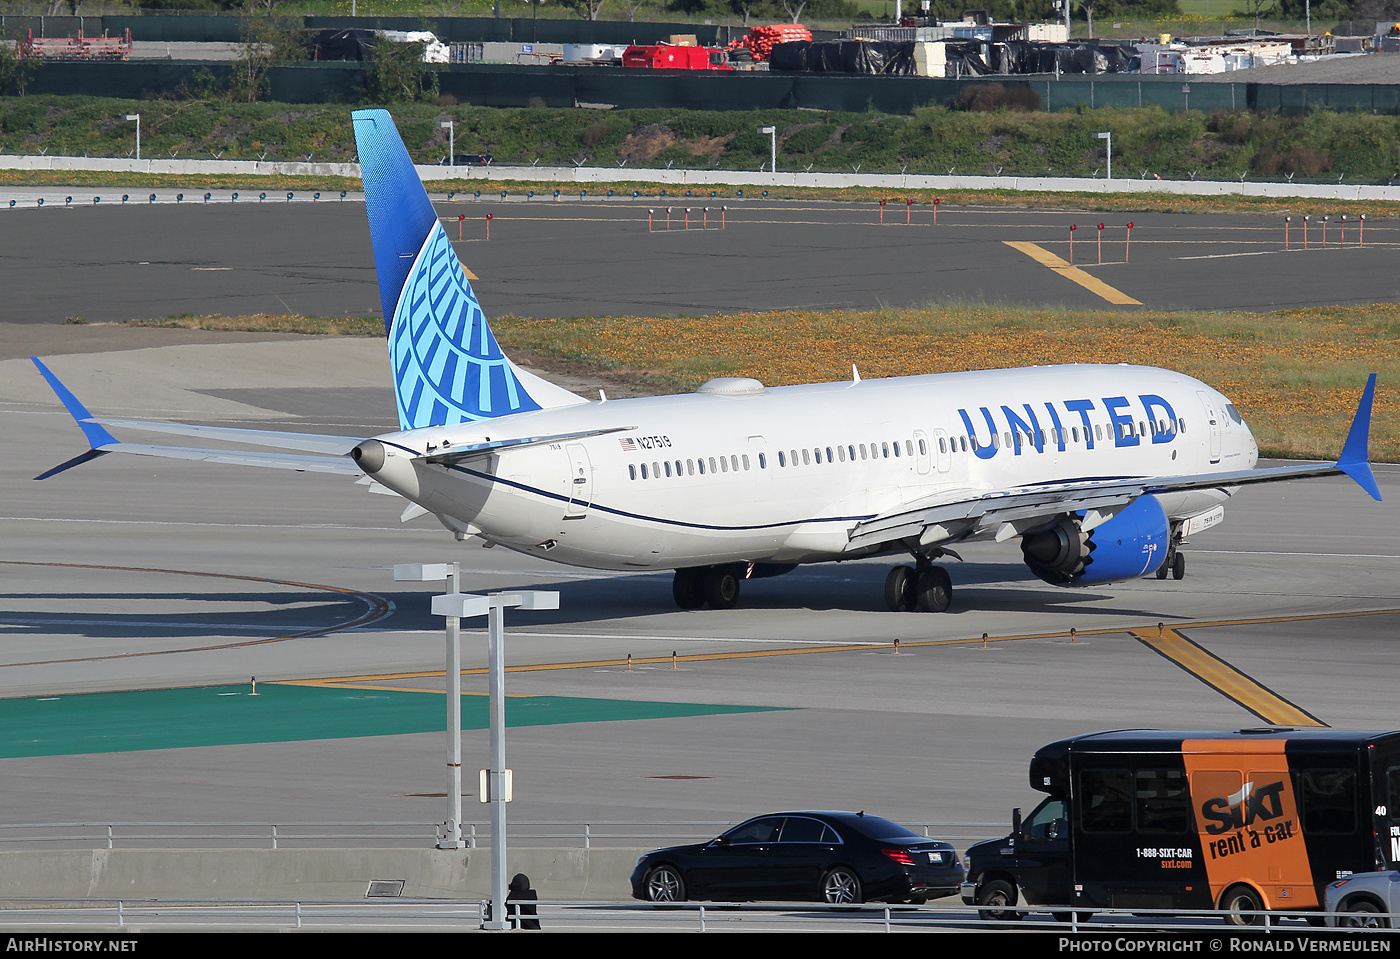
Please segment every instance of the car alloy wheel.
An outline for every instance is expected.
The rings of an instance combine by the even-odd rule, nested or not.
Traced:
[[[854,872],[845,867],[838,867],[828,872],[822,882],[822,895],[825,902],[833,904],[853,904],[862,902],[860,883]]]
[[[684,883],[678,872],[670,866],[658,866],[649,873],[646,880],[646,891],[648,900],[654,902],[680,902],[686,899]]]

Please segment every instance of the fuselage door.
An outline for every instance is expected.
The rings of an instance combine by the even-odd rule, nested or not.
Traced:
[[[930,452],[935,458],[938,472],[943,473],[949,471],[951,464],[951,440],[947,432],[942,429],[936,429],[930,442]]]
[[[580,444],[567,444],[566,451],[570,467],[569,500],[564,519],[578,519],[584,517],[591,503],[592,483],[592,471],[591,462],[584,446]]]
[[[1198,395],[1203,405],[1206,415],[1209,434],[1210,463],[1218,463],[1221,458],[1221,432],[1220,413],[1215,409],[1215,404],[1206,392],[1198,391]]]

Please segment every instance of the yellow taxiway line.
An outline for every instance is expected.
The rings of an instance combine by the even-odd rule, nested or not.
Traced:
[[[1130,297],[1093,276],[1073,266],[1063,259],[1034,243],[1026,241],[1002,241],[1007,245],[1029,256],[1046,267],[1115,305],[1141,305],[1140,301]]]
[[[1247,675],[1172,629],[1159,627],[1155,636],[1148,631],[1135,630],[1130,633],[1142,643],[1271,725],[1313,727],[1323,727],[1327,725],[1294,704],[1284,699]]]

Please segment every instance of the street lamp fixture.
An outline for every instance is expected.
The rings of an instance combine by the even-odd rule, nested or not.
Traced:
[[[505,767],[504,610],[510,607],[533,610],[559,609],[558,591],[517,590],[481,595],[460,593],[460,571],[457,563],[445,564],[396,564],[395,581],[447,581],[448,594],[432,597],[431,613],[446,617],[447,645],[447,709],[448,713],[449,819],[439,839],[438,848],[461,848],[460,618],[488,617],[488,675],[490,730],[490,766],[480,772],[484,786],[480,800],[490,804],[492,910],[487,929],[507,929],[506,903],[507,881],[506,817],[505,804],[511,797],[511,772]]]
[[[445,121],[440,121],[436,124],[439,129],[446,128],[449,132],[449,166],[455,166],[455,132],[454,121],[450,119]]]
[[[1096,132],[1092,136],[1106,141],[1106,154],[1107,158],[1106,169],[1106,180],[1112,180],[1112,132]]]
[[[136,123],[135,134],[135,158],[140,161],[141,155],[141,150],[140,146],[141,142],[140,133],[140,113],[135,114],[128,114],[124,116],[124,120],[128,122],[134,121]]]
[[[770,134],[770,139],[771,161],[770,172],[776,174],[776,126],[767,126],[758,128],[758,132],[762,134]]]

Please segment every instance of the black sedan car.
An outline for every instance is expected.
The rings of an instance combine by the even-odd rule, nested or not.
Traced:
[[[956,893],[963,877],[963,867],[950,843],[925,838],[890,820],[860,812],[805,811],[770,814],[746,821],[708,842],[655,850],[640,857],[631,878],[634,898],[654,902],[674,902],[695,899],[726,901],[788,900],[860,903],[869,900],[918,903]]]

